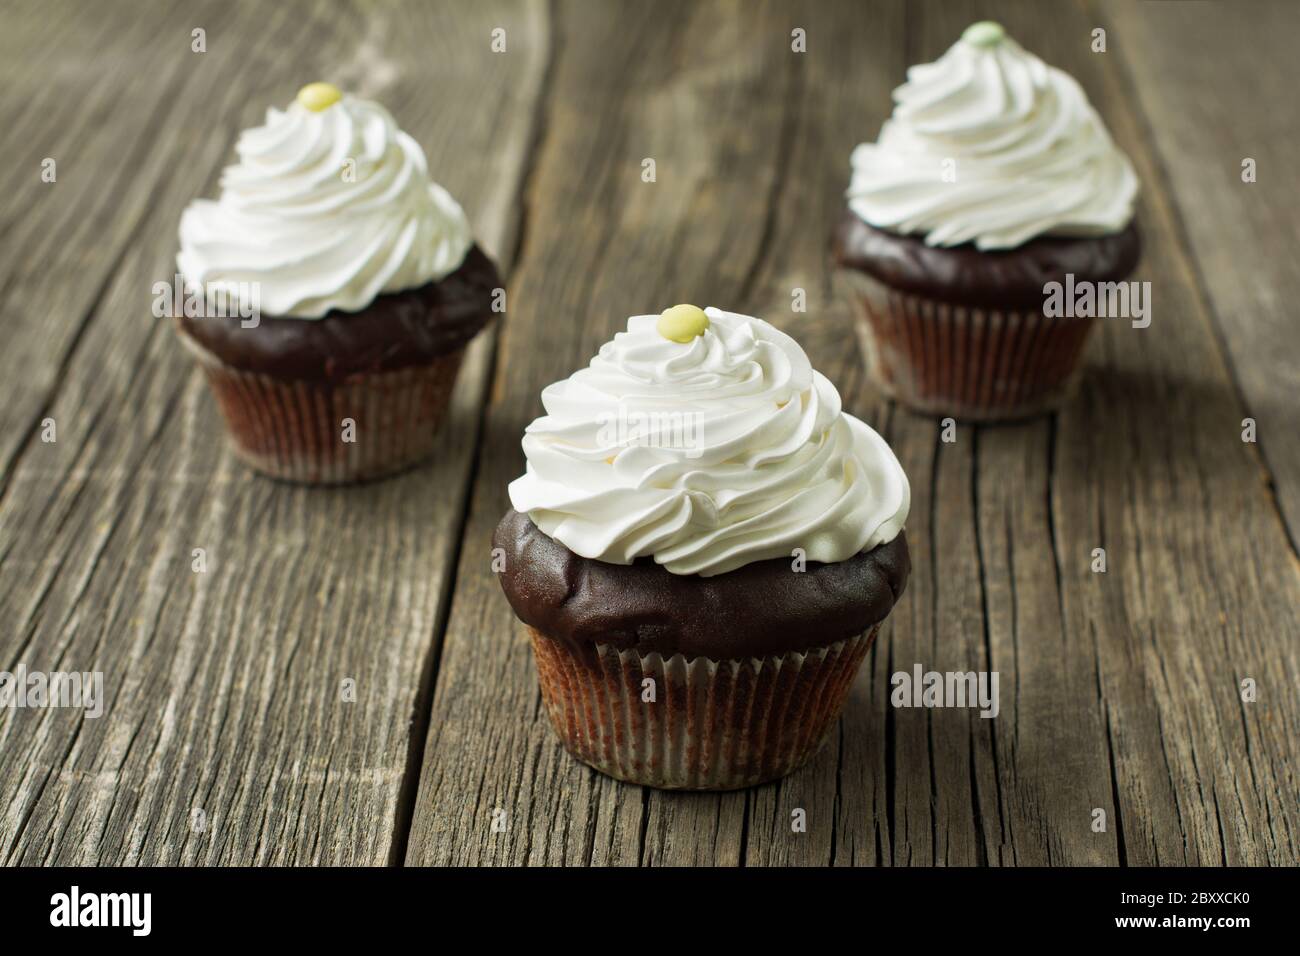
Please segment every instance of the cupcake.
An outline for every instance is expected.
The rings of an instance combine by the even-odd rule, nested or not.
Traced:
[[[250,466],[273,477],[311,483],[340,483],[378,477],[407,468],[431,454],[467,344],[491,317],[494,290],[501,284],[494,265],[475,244],[464,211],[445,189],[429,180],[424,153],[382,106],[311,83],[286,110],[269,109],[264,125],[244,132],[237,143],[238,162],[223,172],[219,199],[191,202],[181,217],[178,281],[199,292],[197,308],[171,309],[181,339],[202,366],[223,415],[233,449]]]
[[[546,415],[530,424],[523,439],[527,472],[509,485],[511,505],[493,535],[504,594],[531,637],[546,711],[563,745],[582,762],[621,780],[663,788],[713,790],[744,787],[781,777],[813,755],[838,715],[864,655],[906,584],[910,563],[903,527],[911,500],[908,482],[895,456],[878,433],[842,410],[839,396],[794,340],[758,318],[680,305],[660,315],[637,316],[581,370],[541,392]]]
[[[876,143],[862,143],[852,152],[848,208],[834,236],[834,257],[849,277],[859,309],[860,335],[870,373],[885,392],[918,411],[975,420],[1023,417],[1057,406],[1075,378],[1094,319],[1047,307],[1049,282],[1100,283],[1121,281],[1135,268],[1141,248],[1133,214],[1138,182],[1129,160],[1118,150],[1078,82],[1024,50],[994,22],[975,23],[938,61],[911,68]]]

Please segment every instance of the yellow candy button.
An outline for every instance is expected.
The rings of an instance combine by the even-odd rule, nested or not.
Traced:
[[[308,109],[314,112],[320,112],[342,99],[342,92],[332,84],[324,82],[315,82],[302,87],[297,96],[298,102]]]
[[[1001,42],[1005,36],[1004,28],[998,23],[993,21],[980,21],[971,25],[963,32],[962,39],[976,46],[991,47]]]
[[[687,304],[680,304],[663,311],[656,324],[657,331],[668,340],[680,343],[688,343],[705,332],[709,327],[709,319],[703,310],[695,306]]]

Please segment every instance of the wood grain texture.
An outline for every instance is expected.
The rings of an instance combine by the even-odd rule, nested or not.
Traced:
[[[5,164],[0,169],[0,321],[0,669],[103,670],[109,710],[97,720],[70,710],[0,710],[0,859],[7,863],[319,863],[677,865],[1294,864],[1300,857],[1300,566],[1294,551],[1300,502],[1294,270],[1280,250],[1294,244],[1297,194],[1284,188],[1295,7],[1277,1],[1229,15],[1200,5],[878,0],[862,2],[490,3],[214,3],[178,9],[123,2],[105,19],[74,3],[12,3],[0,41]],[[913,578],[866,661],[824,750],[785,780],[734,794],[672,794],[619,784],[569,759],[553,736],[538,693],[531,650],[491,571],[490,536],[523,463],[518,441],[544,386],[583,364],[632,315],[684,300],[760,314],[797,337],[854,412],[887,437],[911,478]],[[379,97],[427,150],[432,174],[462,201],[489,249],[510,268],[506,320],[472,347],[434,463],[395,480],[348,489],[298,489],[251,476],[220,445],[221,424],[203,383],[167,328],[149,318],[150,283],[171,275],[179,210],[214,189],[237,131],[317,77]],[[863,371],[845,293],[827,260],[853,144],[875,136],[908,65],[938,57],[971,21],[993,15],[1034,52],[1078,78],[1140,175],[1144,258],[1136,278],[1152,283],[1152,327],[1103,320],[1077,397],[1057,415],[1017,425],[942,427],[882,400]],[[913,668],[999,672],[1001,713],[892,708],[890,675]],[[1260,160],[1260,183],[1240,183],[1242,155]],[[1246,415],[1259,419],[1259,446],[1240,441]],[[43,157],[58,159],[58,182],[39,183]],[[189,52],[193,27],[207,29],[208,53]],[[1093,28],[1107,29],[1108,52],[1090,52]],[[43,418],[57,421],[58,442],[40,441]],[[791,51],[792,29],[806,30],[807,53]],[[192,549],[202,547],[209,570],[191,572]],[[356,702],[339,700],[343,679],[356,680]],[[488,46],[495,27],[506,30],[504,54]],[[791,832],[793,810],[806,811],[807,832]],[[1107,572],[1092,571],[1094,548],[1106,549]],[[1240,699],[1245,678],[1258,684],[1257,702]]]
[[[917,602],[927,606],[938,639],[931,655],[954,654],[945,669],[983,667],[971,631],[983,626],[988,665],[1002,676],[1002,711],[987,741],[972,727],[969,789],[962,784],[958,733],[933,711],[925,746],[893,717],[895,862],[925,862],[927,819],[932,827],[932,862],[965,862],[972,828],[983,840],[974,850],[981,861],[1011,863],[1294,862],[1297,782],[1284,768],[1294,759],[1297,723],[1295,622],[1297,570],[1266,490],[1257,479],[1252,448],[1240,442],[1240,411],[1206,306],[1188,277],[1197,266],[1169,220],[1173,204],[1150,154],[1128,77],[1088,47],[1096,20],[1089,7],[1006,3],[996,13],[1013,35],[1032,39],[1035,52],[1079,78],[1123,148],[1133,156],[1146,193],[1139,216],[1148,248],[1138,278],[1149,280],[1164,322],[1145,330],[1104,322],[1079,397],[1050,421],[962,432],[950,446],[894,421],[890,435],[918,491],[908,529],[928,520],[931,551],[895,620],[891,667],[899,664],[901,642],[925,635],[924,615],[906,619]],[[908,6],[909,62],[933,59],[984,9],[975,5],[926,3]],[[964,471],[969,454],[979,589],[972,595],[968,540],[972,518],[961,503]],[[1266,579],[1269,609],[1243,606],[1242,562]],[[1236,692],[1244,675],[1271,689],[1257,704],[1242,704]],[[1106,547],[1111,565],[1104,576],[1090,570],[1093,547]],[[1108,831],[1094,834],[1089,825],[1094,807],[1107,812]],[[971,811],[951,816],[945,809],[968,790]]]
[[[186,68],[198,62],[164,50],[189,51],[189,29],[178,20],[150,16],[144,3],[124,8],[120,20],[86,15],[84,4],[54,3],[16,6],[0,39],[0,76],[7,92],[0,103],[6,159],[0,172],[0,230],[6,251],[0,262],[0,318],[6,330],[5,348],[0,349],[0,381],[6,382],[5,401],[0,404],[0,492],[8,481],[17,458],[30,441],[68,370],[68,362],[105,290],[156,203],[157,185],[175,172],[169,150],[155,148],[160,140],[172,140],[165,125],[172,116],[176,89],[187,82]],[[234,55],[216,52],[204,63],[214,72],[234,65]],[[112,114],[134,117],[131,134],[103,118]],[[213,7],[210,27],[220,30],[227,14]],[[42,181],[43,161],[52,159],[55,182]],[[136,66],[113,73],[111,82],[102,81],[105,66]]]
[[[1137,163],[1148,192],[1140,218],[1148,230],[1147,277],[1170,315],[1186,315],[1177,329],[1104,328],[1080,398],[1058,417],[999,429],[959,427],[950,445],[932,421],[887,409],[865,381],[823,253],[854,141],[874,134],[905,64],[938,56],[979,12],[970,4],[873,5],[869,24],[847,7],[754,12],[740,33],[716,5],[665,18],[678,29],[620,19],[656,60],[709,65],[711,85],[634,73],[605,94],[614,102],[602,113],[578,93],[630,52],[606,41],[614,25],[561,8],[559,51],[526,239],[499,376],[441,668],[408,863],[1097,864],[1168,862],[1293,862],[1295,783],[1281,768],[1295,755],[1293,600],[1246,608],[1227,565],[1253,550],[1272,587],[1292,596],[1297,578],[1265,489],[1250,478],[1251,454],[1231,429],[1209,438],[1204,428],[1230,420],[1237,403],[1204,304],[1185,283],[1195,255],[1165,223],[1172,203],[1146,150],[1129,80],[1087,49],[1095,19],[1089,7],[1003,4],[997,15],[1044,56],[1078,76]],[[745,794],[673,795],[617,785],[570,761],[551,738],[533,683],[528,651],[488,569],[487,537],[506,503],[503,487],[522,467],[516,443],[542,385],[583,362],[629,313],[680,300],[708,301],[762,313],[796,334],[860,416],[883,429],[913,479],[914,578],[859,679],[837,733],[808,768]],[[895,710],[887,705],[889,674],[917,663],[937,670],[999,670],[1003,711],[991,722],[964,711]],[[682,172],[672,145],[690,142],[695,155],[728,156],[756,136],[770,148],[745,154],[749,203],[734,205],[735,174],[725,162],[707,185]],[[805,59],[791,61],[770,36],[816,22]],[[1236,676],[1249,670],[1271,689],[1266,703],[1237,703]],[[559,313],[575,326],[562,342],[529,319]],[[661,175],[652,187],[634,178],[639,157],[654,156]],[[792,288],[812,290],[807,317],[789,313]],[[1090,571],[1093,546],[1110,549],[1107,575]],[[791,809],[808,811],[808,833],[790,833]],[[724,66],[696,48],[731,44]],[[754,105],[739,130],[732,104],[744,98]],[[1195,589],[1204,615],[1188,615],[1186,588]],[[598,116],[599,143],[574,121]],[[1168,511],[1176,473],[1178,499],[1195,511]],[[1094,809],[1107,813],[1106,831],[1092,832]],[[1189,399],[1180,385],[1189,375],[1201,390]],[[495,810],[504,811],[505,832],[491,832]],[[1154,459],[1133,455],[1136,447],[1162,450]],[[684,228],[680,214],[703,205]],[[672,141],[659,129],[675,118]],[[746,263],[739,285],[730,268]]]
[[[96,102],[111,124],[87,115],[60,118],[93,152],[69,148],[49,200],[72,210],[108,191],[101,223],[45,219],[39,240],[63,257],[16,281],[61,298],[6,294],[5,309],[42,307],[61,333],[43,337],[43,316],[16,325],[21,350],[38,356],[29,407],[45,404],[58,425],[57,444],[19,435],[0,514],[0,660],[5,668],[101,670],[105,676],[108,712],[94,721],[69,710],[0,711],[0,858],[12,863],[382,863],[399,854],[406,827],[402,784],[423,735],[431,653],[446,602],[492,345],[482,337],[466,363],[435,463],[391,482],[339,490],[293,488],[252,476],[223,450],[217,413],[191,362],[165,325],[150,318],[151,283],[171,276],[179,211],[192,197],[211,194],[238,130],[257,121],[268,103],[286,103],[305,80],[337,76],[381,97],[426,150],[435,176],[461,199],[491,250],[509,253],[519,212],[517,201],[542,69],[539,12],[511,3],[467,7],[214,4],[198,9],[133,5],[120,20],[68,14],[72,27],[47,34],[41,4],[18,8],[26,58],[55,80],[29,103]],[[75,42],[89,19],[111,34],[112,44],[94,51],[92,70]],[[512,27],[516,56],[493,60],[490,29]],[[190,52],[191,27],[207,29],[207,53]],[[207,573],[191,572],[193,548],[206,549]],[[341,700],[344,679],[356,681],[355,703]]]
[[[790,51],[790,31],[796,24],[779,4],[747,5],[683,4],[644,10],[630,6],[561,4],[555,27],[557,53],[529,202],[529,229],[511,295],[478,482],[442,658],[408,861],[423,863],[738,863],[742,853],[745,794],[674,797],[620,786],[575,764],[556,746],[540,703],[530,652],[491,572],[488,541],[506,505],[505,484],[522,470],[518,436],[537,412],[541,386],[583,363],[634,313],[681,301],[744,303],[749,297],[754,275],[772,251],[773,205],[786,185],[793,127],[799,107],[800,59]],[[656,182],[642,182],[642,161],[655,160]],[[493,813],[504,811],[505,832],[492,832]],[[836,7],[832,26],[847,22],[847,9]]]
[[[1107,3],[1101,8],[1112,27],[1116,55],[1135,92],[1134,101],[1151,145],[1155,173],[1168,184],[1173,205],[1171,226],[1196,256],[1192,279],[1211,316],[1246,414],[1256,419],[1265,480],[1273,484],[1294,550],[1300,538],[1300,342],[1295,330],[1300,300],[1300,275],[1294,250],[1300,246],[1300,192],[1293,160],[1300,148],[1293,98],[1300,83],[1300,61],[1294,54],[1300,27],[1300,8],[1283,0],[1252,0],[1239,4],[1188,3],[1176,5]],[[1257,163],[1257,181],[1244,183],[1242,164],[1248,157]]]
[[[1110,27],[1108,54],[1076,53],[1094,63],[1084,82],[1119,143],[1130,153],[1145,190],[1138,212],[1147,243],[1138,278],[1150,281],[1155,314],[1150,328],[1137,330],[1122,322],[1103,321],[1094,366],[1079,398],[1058,416],[1051,504],[1068,639],[1095,642],[1097,690],[1105,709],[1117,804],[1122,863],[1293,864],[1298,857],[1297,783],[1292,770],[1300,727],[1296,693],[1300,668],[1294,636],[1300,623],[1300,574],[1251,447],[1240,439],[1244,413],[1196,276],[1202,268],[1176,226],[1176,202],[1150,149],[1148,129],[1136,108],[1141,95],[1123,71],[1097,62],[1124,43],[1124,32]],[[1107,549],[1108,572],[1093,574],[1087,557],[1095,546]],[[1242,703],[1239,683],[1249,677],[1260,687],[1257,703]],[[1090,11],[1079,19],[1079,28],[1109,25]]]

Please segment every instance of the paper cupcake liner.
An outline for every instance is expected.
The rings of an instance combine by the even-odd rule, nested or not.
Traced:
[[[568,751],[577,759],[610,776],[633,783],[668,789],[725,790],[751,786],[781,777],[803,764],[814,754],[841,711],[853,679],[878,630],[879,623],[864,634],[823,647],[769,657],[719,661],[616,649],[608,645],[590,645],[578,650],[530,627],[543,698],[553,727]],[[653,686],[654,701],[643,700],[647,686]]]
[[[252,468],[275,478],[311,484],[347,483],[386,476],[409,467],[430,456],[434,449],[437,429],[445,415],[464,352],[464,348],[438,357],[431,364],[359,376],[337,383],[277,379],[264,374],[239,370],[225,363],[181,332],[182,341],[196,354],[220,408],[234,453]],[[352,419],[351,441],[344,441],[344,420]]]
[[[969,307],[902,292],[860,272],[850,272],[858,314],[859,333],[868,370],[883,391],[909,407],[925,413],[975,421],[1021,418],[1051,410],[1065,399],[1076,382],[1089,332],[1095,323],[1093,318],[1048,317],[1037,311]]]

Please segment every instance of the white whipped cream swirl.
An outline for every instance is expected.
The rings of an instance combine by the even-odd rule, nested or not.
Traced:
[[[893,539],[902,529],[910,506],[910,487],[901,466],[883,438],[858,419],[842,412],[839,394],[793,339],[762,320],[709,308],[710,328],[687,343],[669,341],[656,330],[656,315],[637,316],[584,368],[541,392],[547,414],[529,425],[522,442],[527,461],[526,473],[508,486],[513,507],[528,514],[541,530],[579,555],[619,565],[648,555],[675,574],[716,575],[765,558],[789,557],[800,547],[809,561],[838,562]]]
[[[429,180],[425,156],[418,143],[399,129],[390,113],[375,103],[348,96],[316,113],[296,101],[286,110],[268,109],[265,125],[245,131],[237,142],[238,163],[223,170],[219,200],[196,200],[182,213],[177,269],[188,282],[237,295],[241,283],[260,283],[260,310],[272,316],[316,319],[333,309],[356,311],[367,307],[379,294],[411,289],[442,278],[459,268],[473,240],[465,212],[445,189]]]
[[[982,250],[1013,248],[1039,235],[1092,236],[1120,232],[1131,220],[1139,182],[1128,159],[1118,150],[1080,85],[1071,77],[1027,52],[993,24],[978,24],[937,61],[909,68],[908,81],[894,92],[895,108],[876,142],[860,144],[851,154],[852,178],[847,194],[850,208],[870,225],[906,234],[923,234],[929,246],[953,246],[972,241]],[[992,28],[992,42],[971,42],[978,28]]]

